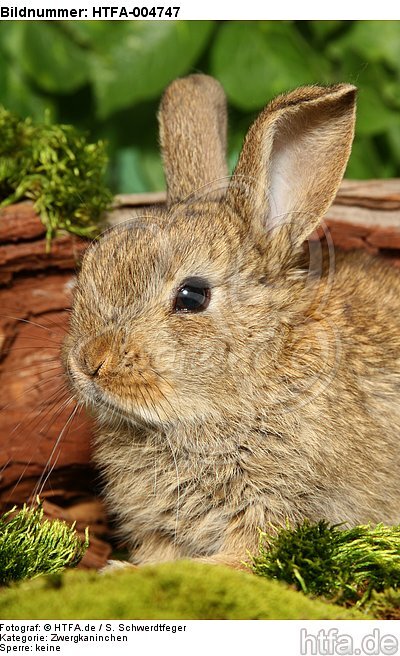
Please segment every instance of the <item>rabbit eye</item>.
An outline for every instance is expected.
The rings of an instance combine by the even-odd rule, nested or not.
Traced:
[[[203,279],[197,278],[192,278],[185,281],[178,290],[175,298],[174,307],[174,311],[178,313],[195,313],[203,311],[208,307],[211,295],[211,290],[207,283]]]

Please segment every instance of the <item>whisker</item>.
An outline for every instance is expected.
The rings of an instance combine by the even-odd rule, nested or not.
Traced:
[[[43,478],[46,471],[57,449],[58,448],[65,433],[68,430],[73,419],[76,414],[78,406],[75,406],[71,412],[62,429],[59,434],[53,447],[43,472],[35,488],[33,495],[33,500],[38,495],[40,496],[43,490],[45,485],[49,478],[58,460],[61,450],[55,459],[54,464],[50,468],[45,478]],[[71,397],[68,402],[75,400]]]
[[[41,328],[49,332],[52,332],[51,329],[36,322],[18,317],[13,316],[4,314],[0,314],[1,317],[11,319],[25,323]]]
[[[54,326],[55,328],[60,329],[65,333],[68,333],[68,328],[60,322],[57,322],[50,318],[47,313],[43,313],[41,316],[45,317],[46,322],[48,322]],[[62,309],[63,313],[66,310]]]
[[[47,333],[43,335],[35,335],[31,334],[25,335],[21,333],[14,336],[12,341],[14,344],[17,339],[25,341],[35,341],[40,342],[43,348],[50,348],[54,345],[60,349],[62,345],[62,338],[58,339],[53,339],[48,336]],[[10,350],[14,349],[12,345],[9,349]],[[48,331],[52,334],[54,334],[54,331]]]
[[[0,350],[0,357],[16,351],[27,350],[39,349],[40,347],[36,345],[32,345],[28,346],[16,347],[11,347],[7,349],[3,350]],[[59,350],[59,347],[53,346],[43,345],[42,349],[46,349]]]
[[[75,428],[76,433],[77,432],[83,427],[84,427],[87,421],[87,420],[86,416]],[[77,417],[79,417],[82,413],[83,407],[84,407],[82,403],[78,402],[77,404],[79,409],[78,410]]]
[[[157,384],[155,384],[156,389],[166,402],[172,411],[173,414],[178,420],[179,418],[174,408],[169,400],[166,396],[165,394]],[[149,383],[142,372],[138,372],[145,381],[148,386],[150,384]],[[172,390],[172,385],[171,388]]]
[[[67,389],[64,394],[60,401],[61,405],[55,410],[55,414],[50,417],[50,421],[45,426],[41,428],[39,432],[42,434],[46,434],[51,425],[55,423],[67,406],[71,401],[75,399],[68,394]],[[54,408],[49,408],[44,414],[43,419],[45,419]]]
[[[54,414],[51,414],[50,421],[44,426],[39,429],[39,434],[45,435],[50,426],[54,424],[61,415],[65,409],[73,399],[67,392],[59,399],[59,404],[56,409],[52,408],[48,408],[44,414],[40,418],[39,423],[48,417],[50,413],[54,412]],[[56,444],[54,444],[50,453],[47,463],[44,468],[45,472],[48,462],[50,461],[56,447]]]
[[[28,336],[22,335],[17,336],[22,340],[27,341],[35,341],[40,342],[43,348],[51,348],[54,343],[55,347],[61,349],[61,340],[52,339],[46,335],[39,335],[41,336],[29,334]],[[35,345],[32,346],[35,347]],[[9,348],[12,349],[12,347]]]
[[[61,364],[56,360],[52,360],[33,362],[29,364],[20,366],[20,367],[13,369],[8,369],[0,373],[0,378],[5,378],[13,374],[23,372],[28,372],[32,370],[37,370],[37,373],[42,375],[47,372],[58,370],[63,374],[63,370]],[[56,366],[49,367],[46,365],[50,364],[54,364]],[[40,367],[48,367],[43,369]]]
[[[45,322],[52,324],[55,328],[63,330],[64,332],[68,332],[66,326],[60,321],[55,321],[48,315],[56,313],[59,314],[71,310],[68,308],[61,308],[57,309],[52,309],[45,311],[41,312],[40,314],[44,319]],[[5,318],[11,318],[18,321],[25,321],[41,327],[46,330],[52,331],[51,329],[43,323],[41,324],[19,317],[9,316],[11,315],[0,314],[0,318],[2,316]],[[15,308],[5,307],[3,305],[3,309],[13,312],[15,311]],[[34,314],[33,310],[30,312]]]
[[[47,415],[50,412],[54,409],[54,405],[59,401],[63,401],[63,395],[60,400],[59,396],[59,389],[52,396],[49,404],[45,411],[39,412],[37,416],[33,416],[31,420],[27,421],[30,415],[34,415],[34,413],[38,411],[37,407],[31,409],[29,413],[15,426],[11,432],[9,437],[15,436],[13,437],[16,438],[20,436],[21,432],[22,431],[16,432],[22,427],[30,430],[29,434],[32,434],[33,430],[38,428],[43,420]]]
[[[24,469],[14,485],[12,489],[9,493],[9,498],[12,496],[26,472],[33,459],[34,455],[33,452],[29,460],[25,465]],[[43,419],[43,413],[40,413],[36,419],[28,423],[29,430],[29,435],[31,435],[34,429],[38,426],[40,426],[40,423]],[[30,414],[36,410],[35,407],[12,431],[11,435],[22,425],[23,425],[25,420]],[[53,406],[48,408],[45,414],[45,416],[54,408],[54,404],[56,401],[54,398]],[[16,438],[20,433],[17,432],[15,436]],[[52,395],[55,396],[57,392],[56,392]],[[64,399],[61,397],[61,401]]]
[[[58,375],[54,375],[44,379],[36,381],[36,383],[28,388],[25,389],[19,394],[11,401],[4,406],[0,407],[0,412],[14,406],[12,405],[17,405],[16,402],[18,400],[23,396],[36,389],[40,387],[44,387],[45,384],[53,380],[62,378]]]
[[[37,406],[31,409],[14,427],[9,435],[9,439],[12,437],[15,441],[20,437],[22,433],[28,431],[28,435],[32,435],[33,431],[39,427],[41,423],[46,417],[48,413],[54,410],[55,406],[58,402],[62,402],[68,391],[63,391],[58,389],[50,396],[46,410],[40,411]],[[36,411],[39,413],[35,416]]]

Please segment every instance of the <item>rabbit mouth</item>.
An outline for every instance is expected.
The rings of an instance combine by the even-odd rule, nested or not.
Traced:
[[[126,409],[122,403],[111,394],[107,392],[94,383],[87,401],[91,409],[95,414],[98,420],[102,423],[119,423],[123,420],[132,425],[137,426],[156,427],[160,422],[155,422],[153,416],[139,407]]]
[[[66,373],[69,384],[76,398],[92,412],[100,422],[111,423],[117,423],[123,420],[135,425],[144,425],[154,427],[171,421],[162,404],[157,403],[153,395],[145,386],[137,384],[132,388],[124,390],[130,400],[125,400],[121,395],[111,390],[105,389],[104,383],[101,384],[96,380],[88,376],[79,369],[74,362],[73,357],[69,356],[66,369]],[[174,408],[169,404],[170,410]]]

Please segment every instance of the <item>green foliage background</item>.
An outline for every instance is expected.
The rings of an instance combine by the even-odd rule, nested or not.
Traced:
[[[230,165],[234,164],[246,130],[257,113],[272,96],[302,84],[347,81],[359,86],[357,135],[346,177],[363,178],[400,176],[400,21],[98,21],[2,21],[0,25],[0,102],[23,117],[29,115],[42,121],[46,107],[50,110],[52,120],[72,124],[89,132],[89,140],[107,139],[111,159],[107,180],[115,192],[129,192],[162,189],[164,182],[157,142],[158,138],[156,115],[159,99],[164,88],[173,78],[192,72],[207,72],[218,78],[226,90],[230,106]]]

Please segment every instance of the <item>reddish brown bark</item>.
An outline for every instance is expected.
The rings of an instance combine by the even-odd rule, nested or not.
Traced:
[[[91,544],[83,564],[87,566],[103,566],[111,550],[107,542],[95,537],[109,535],[104,509],[96,494],[97,475],[90,463],[90,443],[91,421],[81,412],[68,424],[68,420],[75,405],[66,387],[59,359],[59,348],[67,327],[74,272],[81,254],[87,245],[84,241],[65,235],[53,240],[50,254],[46,252],[45,229],[28,202],[0,210],[0,380],[1,390],[0,413],[0,500],[1,510],[33,500],[39,492],[41,498],[46,500],[45,511],[47,515],[77,522],[78,529],[82,532],[87,525],[91,530]]]

